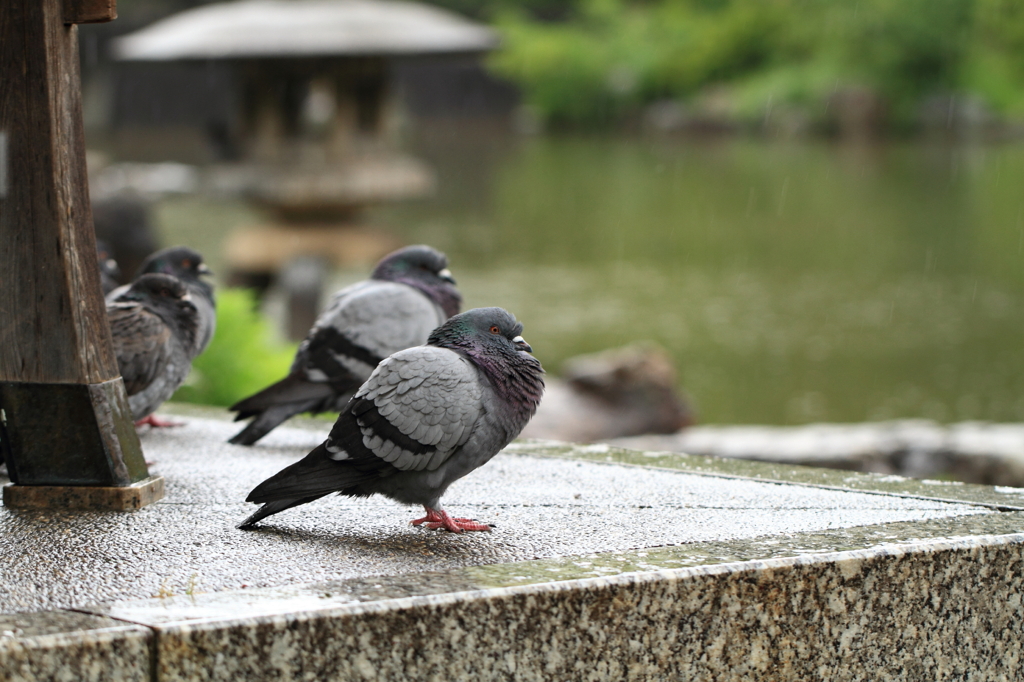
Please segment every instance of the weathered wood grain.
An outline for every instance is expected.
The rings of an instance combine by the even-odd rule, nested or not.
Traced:
[[[63,0],[63,18],[65,24],[100,23],[111,21],[117,17],[116,6],[116,0]]]
[[[0,129],[6,133],[7,185],[0,207],[0,380],[51,383],[98,383],[118,377],[99,281],[85,166],[76,27],[64,25],[64,0],[5,0],[0,23]]]

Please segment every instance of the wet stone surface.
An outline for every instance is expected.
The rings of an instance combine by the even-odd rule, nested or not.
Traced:
[[[383,499],[355,500],[333,496],[270,518],[259,531],[242,532],[233,527],[256,507],[242,501],[253,486],[309,451],[327,435],[329,422],[314,422],[312,428],[280,428],[255,448],[226,444],[238,427],[230,422],[191,415],[182,427],[142,433],[142,444],[152,472],[166,477],[165,500],[136,512],[0,511],[0,613],[38,611],[115,601],[183,597],[227,591],[417,573],[700,543],[733,543],[888,524],[1004,516],[969,499],[956,502],[722,477],[723,472],[689,473],[658,460],[656,470],[613,462],[599,449],[581,450],[601,462],[566,459],[564,450],[521,444],[454,485],[444,500],[449,511],[495,524],[494,532],[456,535],[408,526],[421,512]]]

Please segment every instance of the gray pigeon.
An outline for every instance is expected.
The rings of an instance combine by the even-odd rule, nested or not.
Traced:
[[[480,308],[453,317],[430,335],[427,345],[406,349],[384,359],[342,411],[327,440],[304,458],[255,487],[246,500],[264,505],[238,527],[248,529],[265,517],[332,493],[361,497],[378,493],[402,503],[423,505],[427,515],[411,523],[448,531],[489,530],[490,526],[468,519],[450,517],[439,500],[451,483],[484,464],[518,435],[535,412],[544,388],[541,364],[528,353],[533,351],[521,336],[522,326],[511,314],[500,308]]]
[[[213,274],[203,261],[202,255],[190,248],[183,246],[176,246],[163,249],[152,254],[143,262],[135,279],[149,273],[164,273],[180,279],[187,287],[192,297],[192,301],[198,312],[199,328],[191,352],[191,358],[198,356],[209,344],[215,332],[216,320],[215,300],[212,285],[200,277]],[[107,303],[115,301],[129,288],[123,285],[106,296]]]
[[[148,423],[154,426],[171,425],[154,418],[151,413],[171,396],[187,376],[191,368],[192,350],[198,330],[198,314],[186,285],[173,276],[155,273],[142,275],[115,301],[107,303],[107,313],[119,369],[127,389],[129,407],[137,424]]]
[[[432,330],[459,311],[461,296],[447,267],[445,254],[427,246],[419,245],[404,248],[389,254],[378,263],[369,279],[337,292],[328,307],[318,318],[299,348],[288,376],[229,408],[237,413],[236,421],[256,417],[228,442],[250,446],[288,418],[303,412],[340,411],[381,360],[398,351],[425,343]]]

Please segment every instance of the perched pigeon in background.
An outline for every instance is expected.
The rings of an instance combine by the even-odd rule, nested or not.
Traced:
[[[107,303],[107,313],[119,369],[124,381],[133,418],[137,424],[148,423],[154,426],[167,426],[172,424],[155,419],[151,413],[171,396],[186,378],[191,368],[192,351],[198,331],[199,317],[186,284],[172,276],[155,273],[141,275],[114,301]]]
[[[400,350],[425,343],[431,332],[459,310],[462,298],[447,267],[445,254],[427,246],[419,245],[404,248],[389,254],[378,263],[369,279],[337,292],[328,307],[318,318],[299,348],[288,375],[273,385],[233,405],[230,409],[237,412],[236,421],[256,417],[228,442],[250,446],[288,418],[303,412],[340,411],[381,360]]]
[[[146,273],[162,273],[172,275],[182,281],[187,287],[192,297],[192,301],[198,312],[199,326],[194,345],[191,350],[191,358],[198,356],[208,345],[214,334],[216,323],[215,299],[212,285],[202,279],[201,276],[212,274],[199,253],[192,249],[184,246],[177,246],[163,249],[152,254],[145,260],[136,276],[136,280]],[[106,296],[108,304],[117,300],[129,287],[123,285]]]
[[[490,526],[468,519],[450,517],[440,506],[440,499],[451,483],[484,464],[518,435],[537,409],[544,387],[541,364],[528,353],[533,351],[521,336],[522,325],[502,308],[478,308],[453,317],[431,334],[427,345],[402,350],[383,360],[341,413],[326,441],[301,460],[255,487],[246,500],[265,505],[238,526],[246,530],[265,517],[332,493],[361,497],[377,493],[406,504],[423,504],[427,515],[411,523],[458,532],[465,530],[490,530]]]
[[[121,273],[116,260],[113,258],[111,250],[107,244],[101,240],[96,241],[98,263],[102,289],[104,297],[119,286],[118,281]]]
[[[142,263],[148,255],[158,250],[159,244],[156,238],[151,215],[152,202],[136,194],[120,192],[105,196],[101,190],[97,195],[91,197],[93,219],[96,237],[104,241],[111,249],[110,253],[126,276],[140,271]]]

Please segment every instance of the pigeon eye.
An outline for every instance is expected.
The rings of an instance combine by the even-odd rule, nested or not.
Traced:
[[[496,335],[500,333],[500,331],[499,327],[495,325],[496,326],[491,326],[489,330],[490,332],[491,333]]]

